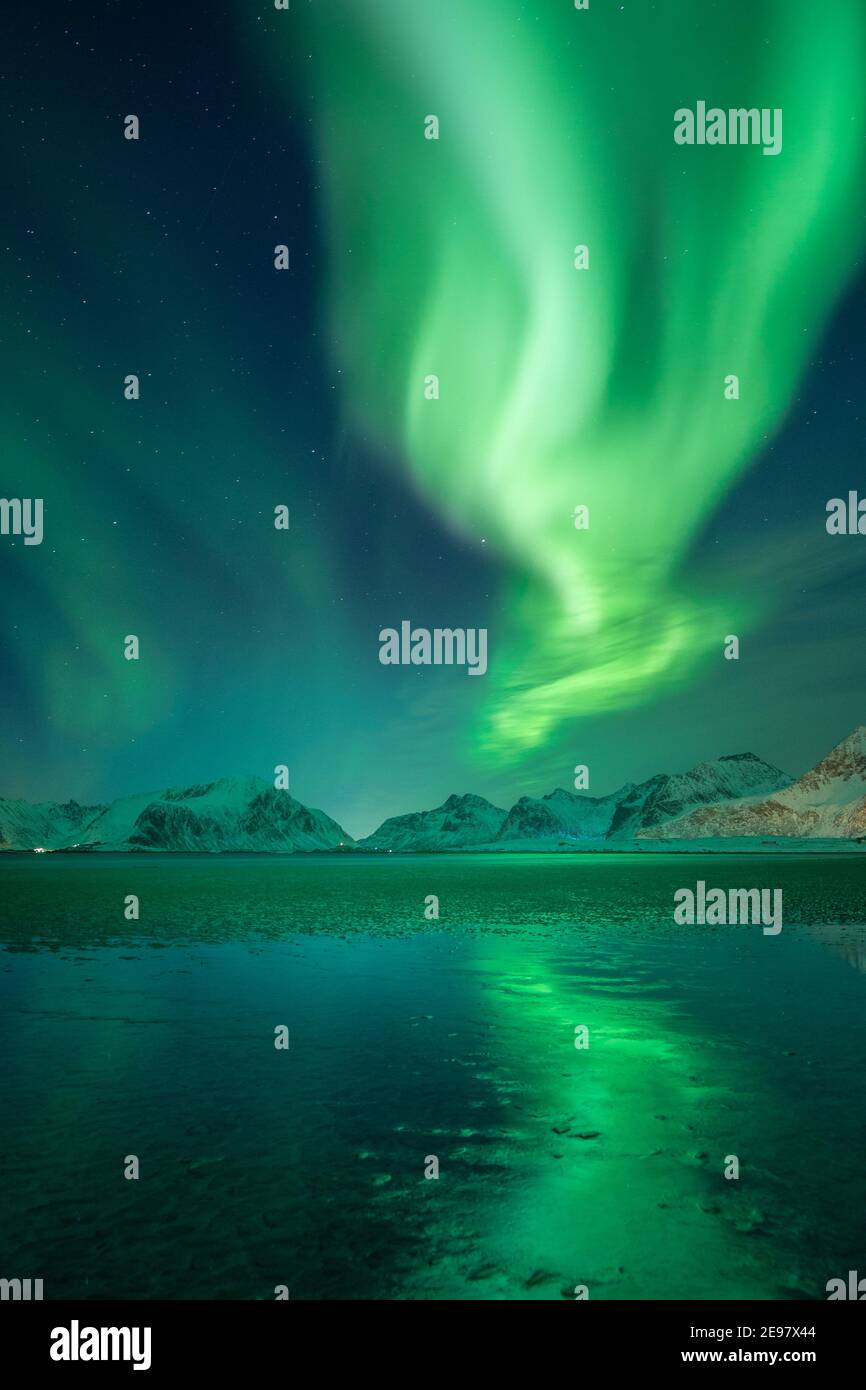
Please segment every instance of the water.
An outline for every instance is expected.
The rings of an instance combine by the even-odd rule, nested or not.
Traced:
[[[824,1298],[827,1279],[866,1268],[866,942],[863,863],[839,857],[514,856],[306,858],[59,856],[0,858],[0,1105],[2,1113],[0,1276],[43,1278],[46,1297],[270,1299],[285,1284],[292,1298],[556,1299],[586,1284],[590,1298]],[[701,879],[715,887],[782,887],[785,927],[775,938],[754,927],[675,927],[672,893]],[[140,896],[141,920],[125,922],[122,903],[130,892]],[[423,918],[427,894],[440,896],[440,920]],[[274,1029],[290,1028],[289,1051],[274,1049]],[[139,1158],[139,1180],[123,1178],[127,1155]],[[589,1049],[575,1050],[576,1026],[589,1027]],[[731,1155],[739,1160],[739,1179],[724,1178]],[[440,1178],[424,1178],[435,1156]]]

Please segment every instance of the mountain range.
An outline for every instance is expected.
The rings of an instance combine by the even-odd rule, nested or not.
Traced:
[[[473,847],[510,849],[555,848],[580,842],[632,842],[644,831],[688,812],[697,806],[778,791],[791,783],[791,777],[749,753],[723,757],[713,763],[702,763],[685,774],[657,774],[639,785],[628,783],[614,793],[600,798],[559,788],[540,798],[523,796],[507,812],[476,795],[453,796],[434,810],[387,819],[374,833],[359,842],[360,847],[383,850],[446,850]]]
[[[34,804],[0,798],[0,849],[67,849],[223,852],[228,851],[286,852],[337,848],[353,842],[335,821],[319,810],[307,808],[288,793],[257,777],[229,777],[207,784],[123,798],[107,805],[83,806],[75,802]]]
[[[539,798],[523,796],[507,811],[474,794],[452,795],[438,808],[388,818],[374,833],[356,842],[333,819],[258,777],[225,777],[214,782],[122,798],[105,805],[82,805],[75,801],[36,803],[0,798],[0,850],[87,850],[285,853],[328,850],[409,851],[608,849],[633,847],[650,849],[737,839],[746,841],[857,840],[866,837],[866,727],[859,727],[810,770],[795,780],[750,752],[724,756],[683,773],[660,773],[638,784],[628,783],[608,796],[596,797],[559,788]]]
[[[857,839],[866,835],[866,727],[861,726],[810,770],[770,796],[758,794],[698,807],[685,814],[643,830],[642,837],[648,840],[695,839],[763,836],[790,838],[834,838]]]

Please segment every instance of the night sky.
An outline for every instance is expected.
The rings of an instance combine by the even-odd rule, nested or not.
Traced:
[[[385,818],[472,789],[501,805],[571,783],[575,763],[589,764],[591,793],[748,749],[796,775],[866,719],[863,587],[866,536],[828,537],[826,501],[866,487],[864,12],[855,0],[729,3],[592,3],[587,13],[555,0],[341,0],[273,5],[188,2],[10,5],[1,53],[4,151],[2,497],[44,497],[44,544],[0,535],[1,795],[91,801],[289,765],[292,792],[361,836]],[[378,632],[408,619],[425,626],[488,627],[490,671],[476,680],[460,668],[381,666]],[[784,109],[784,149],[676,147],[672,112],[699,100]],[[726,634],[741,636],[740,661],[722,659]],[[590,531],[574,530],[575,504],[590,505]],[[291,270],[274,270],[274,245],[289,245]],[[740,375],[741,399],[724,399],[725,373]],[[574,270],[575,244],[590,245],[590,270]],[[141,400],[124,400],[126,374],[140,375]],[[440,375],[441,399],[424,399],[425,374]],[[140,637],[141,660],[124,661],[123,638]],[[276,505],[291,508],[290,531],[274,530]],[[423,138],[429,112],[442,121],[438,142]],[[138,142],[122,134],[128,113],[142,123]]]

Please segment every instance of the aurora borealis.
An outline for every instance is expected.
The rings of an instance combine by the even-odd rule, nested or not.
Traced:
[[[0,276],[4,403],[0,497],[0,1112],[9,1116],[0,1158],[0,1301],[36,1301],[114,1354],[132,1329],[154,1330],[154,1367],[257,1362],[285,1363],[286,1333],[264,1303],[418,1301],[620,1303],[616,1318],[574,1309],[607,1364],[715,1359],[819,1360],[844,1352],[837,1325],[824,1341],[818,1303],[865,1290],[862,1196],[866,803],[866,426],[866,5],[854,0],[187,0],[12,0],[0,53],[0,129],[9,193]]]
[[[3,795],[94,798],[290,763],[296,793],[360,835],[383,818],[470,788],[499,800],[564,784],[576,759],[592,764],[595,794],[634,776],[749,747],[795,773],[863,717],[857,538],[827,541],[824,503],[862,481],[865,16],[856,0],[820,10],[810,3],[569,5],[515,0],[445,0],[434,8],[375,0],[291,8],[191,5],[181,21],[162,5],[76,17],[59,4],[19,13],[6,55],[4,141],[19,211],[4,260],[5,496],[44,496],[46,542],[30,550],[3,538],[3,724],[10,730]],[[389,672],[377,664],[377,631],[404,621],[489,628],[490,671],[478,682],[445,670]],[[769,160],[756,148],[684,148],[673,141],[674,110],[700,100],[784,109],[784,150]],[[726,633],[744,641],[736,669],[720,659]],[[122,661],[122,637],[140,635],[142,662]],[[122,399],[126,373],[141,373],[141,401]],[[126,112],[141,116],[141,141],[122,139]],[[274,272],[273,246],[288,244],[292,270]],[[273,507],[290,506],[291,531],[273,531]],[[589,530],[573,526],[577,504],[589,506]],[[589,247],[589,269],[574,269],[575,246]],[[723,394],[729,372],[740,377],[738,401]],[[439,140],[423,138],[429,113],[440,120]],[[424,396],[427,375],[440,377],[439,400]]]

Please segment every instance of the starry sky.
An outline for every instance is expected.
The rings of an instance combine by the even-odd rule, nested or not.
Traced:
[[[726,3],[601,3],[579,13],[563,0],[444,0],[432,7],[387,0],[293,0],[287,13],[262,3],[48,3],[37,6],[11,4],[0,66],[6,200],[2,256],[3,496],[44,498],[44,544],[0,535],[0,795],[90,801],[289,765],[293,793],[362,836],[384,819],[472,789],[503,805],[571,783],[575,763],[590,765],[590,792],[748,749],[798,774],[866,718],[862,588],[866,538],[827,536],[826,501],[865,486],[865,16],[857,0]],[[784,109],[784,149],[677,147],[672,113],[699,101]],[[380,665],[378,632],[406,618],[419,626],[487,627],[490,671]],[[740,661],[722,659],[726,634],[741,636]],[[126,374],[140,375],[141,399],[123,399]],[[123,660],[127,633],[139,635],[141,660]],[[290,270],[274,270],[274,245],[290,247]],[[574,505],[590,506],[590,530],[573,527]],[[574,269],[574,245],[590,246],[590,269]],[[740,400],[724,399],[728,372],[740,375]],[[123,139],[127,114],[140,117],[140,140]],[[290,507],[290,530],[273,528],[276,505]],[[427,374],[440,376],[440,399],[424,398]],[[428,113],[440,118],[439,140],[423,138]]]

